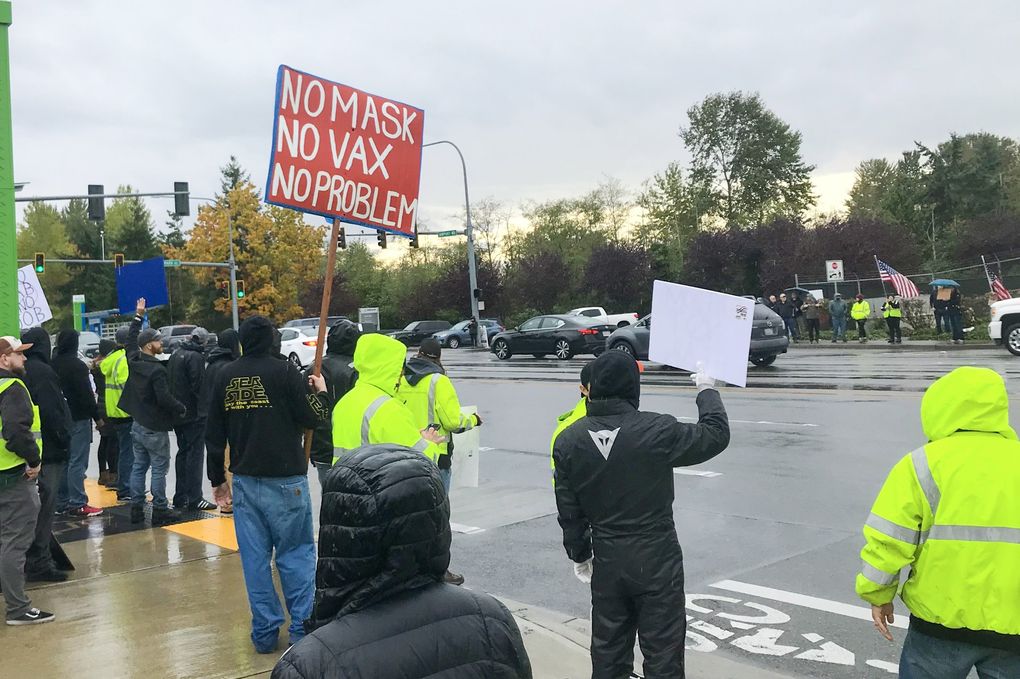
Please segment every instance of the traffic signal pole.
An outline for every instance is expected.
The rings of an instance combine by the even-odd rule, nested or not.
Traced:
[[[13,133],[12,129],[10,65],[8,30],[12,22],[12,4],[6,0],[0,0],[0,334],[16,336],[20,335],[20,320],[17,269],[16,219],[14,196],[15,191],[13,165]]]

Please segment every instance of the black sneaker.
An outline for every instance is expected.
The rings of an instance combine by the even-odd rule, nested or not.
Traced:
[[[26,582],[65,582],[68,578],[66,573],[53,569],[52,570],[37,572],[26,572]]]
[[[42,611],[36,608],[32,608],[20,617],[6,620],[6,624],[10,626],[20,626],[47,623],[52,621],[56,618],[53,613]]]
[[[190,504],[188,507],[189,510],[208,511],[217,510],[217,505],[213,503],[208,501],[203,498],[196,503]]]
[[[153,508],[152,515],[152,527],[158,527],[168,525],[180,521],[182,517],[178,510],[169,508],[163,509]]]
[[[145,519],[144,507],[140,505],[132,505],[131,510],[131,523],[136,524],[143,523]]]

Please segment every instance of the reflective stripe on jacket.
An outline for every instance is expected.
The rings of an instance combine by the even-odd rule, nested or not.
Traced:
[[[883,318],[902,318],[902,310],[900,305],[893,303],[891,304],[887,302],[883,304],[882,309]]]
[[[24,389],[32,405],[33,416],[31,431],[39,449],[40,459],[42,455],[42,444],[41,423],[39,407],[32,402],[30,393],[26,385],[19,378],[2,378],[0,382],[0,394],[15,384],[19,384]],[[0,471],[11,469],[26,464],[24,459],[7,448],[6,441],[0,436]]]
[[[865,523],[861,571],[856,580],[857,595],[876,606],[891,602],[897,593],[901,569],[911,566],[900,595],[915,617],[958,632],[987,631],[1009,636],[1020,647],[1020,509],[1020,444],[1008,421],[1008,395],[1001,377],[989,369],[964,367],[936,381],[927,391],[922,402],[922,420],[929,443],[903,458],[890,472]]]
[[[106,410],[107,417],[114,418],[127,418],[131,416],[119,407],[119,402],[129,375],[128,361],[125,351],[122,347],[110,353],[100,364],[100,369],[104,376],[105,380],[104,403]]]
[[[451,381],[446,375],[439,373],[432,373],[412,386],[404,376],[396,396],[412,413],[418,430],[424,429],[430,424],[440,424],[440,434],[448,439],[451,434],[465,432],[478,425],[475,416],[462,414],[458,397]],[[447,454],[445,445],[441,454]]]

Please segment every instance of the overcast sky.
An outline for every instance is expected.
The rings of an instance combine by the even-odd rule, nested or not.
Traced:
[[[473,197],[493,196],[510,204],[581,194],[611,175],[633,189],[672,160],[686,161],[677,132],[688,108],[710,93],[737,89],[759,91],[770,108],[803,134],[804,160],[817,166],[815,181],[823,210],[841,207],[858,161],[879,155],[893,159],[915,141],[936,143],[954,132],[986,131],[1019,138],[1020,3],[1012,2],[639,2],[403,2],[199,1],[149,2],[13,0],[14,24],[10,29],[16,179],[32,183],[22,194],[84,193],[88,183],[130,184],[143,191],[171,190],[173,180],[189,180],[193,195],[211,195],[219,188],[219,167],[234,153],[263,189],[271,140],[276,70],[281,63],[425,109],[425,140],[453,139],[466,154]],[[463,203],[460,168],[453,150],[443,146],[424,150],[421,215],[441,227]],[[151,203],[160,226],[170,201]]]

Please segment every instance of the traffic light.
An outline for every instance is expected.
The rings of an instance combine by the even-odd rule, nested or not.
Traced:
[[[236,295],[239,300],[245,298],[245,284],[243,280],[238,279],[236,282]]]
[[[229,280],[225,280],[221,279],[216,281],[216,287],[221,293],[225,293],[229,299]]]
[[[344,251],[347,247],[345,228],[340,226],[338,234],[337,248]]]
[[[114,254],[114,260],[115,268],[122,268],[125,263],[125,255],[121,253]]]
[[[386,231],[378,230],[377,237],[377,243],[381,249],[387,249],[387,236]]]
[[[174,182],[174,215],[180,217],[190,215],[189,204],[189,187],[188,182]]]
[[[413,236],[408,244],[412,248],[417,249],[420,247],[417,228],[416,226]]]
[[[479,288],[475,288],[474,290],[473,288],[473,293],[474,299],[479,300],[482,298],[482,290]]]
[[[36,273],[43,273],[45,270],[45,254],[40,252],[36,252],[34,258],[34,268]]]
[[[88,200],[88,219],[94,221],[103,221],[105,218],[105,202],[103,198],[99,197],[92,198],[91,196],[101,196],[105,193],[103,185],[88,185],[88,193],[90,196]]]

